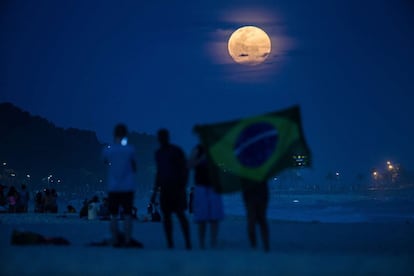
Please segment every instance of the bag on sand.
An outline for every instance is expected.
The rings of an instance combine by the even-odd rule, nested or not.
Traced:
[[[151,215],[151,221],[154,222],[160,222],[161,220],[161,216],[159,212],[157,211],[159,210],[155,210]]]
[[[114,246],[114,247],[118,247],[139,248],[143,248],[143,244],[140,242],[132,238],[130,244],[126,245],[125,246],[124,240],[125,242],[125,237],[123,233],[118,233],[118,235],[119,245]],[[106,238],[101,241],[88,243],[87,245],[90,246],[96,246],[100,247],[109,246],[113,246],[110,238]]]

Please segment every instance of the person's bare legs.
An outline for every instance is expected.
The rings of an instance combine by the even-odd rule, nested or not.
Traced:
[[[179,211],[181,212],[176,212],[178,218],[181,225],[182,231],[184,236],[186,249],[189,250],[191,249],[191,247],[190,232],[189,223],[185,215],[184,211]]]
[[[132,235],[132,223],[133,225],[132,217],[130,214],[126,214],[124,220],[124,225],[125,239],[124,241],[126,245],[130,244],[131,243]]]
[[[247,229],[249,241],[252,248],[256,248],[256,233],[255,229],[256,219],[256,210],[254,203],[248,202],[246,203],[247,215]]]
[[[167,245],[170,249],[174,247],[173,238],[173,232],[172,217],[172,213],[168,211],[166,213],[164,210],[163,215],[164,216],[163,221],[164,230],[166,237],[167,241]]]
[[[205,239],[207,224],[205,221],[198,223],[198,228],[199,244],[201,249],[205,249]]]
[[[210,226],[211,242],[211,246],[212,248],[216,248],[217,246],[218,235],[219,227],[219,221],[217,220],[213,220],[210,222]]]
[[[115,215],[111,215],[110,227],[110,231],[112,236],[111,242],[113,246],[115,246],[119,245],[119,232],[118,227],[117,216]]]
[[[264,250],[265,251],[267,252],[270,251],[269,233],[268,224],[266,220],[266,219],[261,222],[259,222],[259,223],[261,230],[262,239]]]
[[[259,204],[258,203],[257,210],[257,224],[258,222],[260,228],[264,251],[268,252],[270,250],[269,237],[269,232],[267,220],[266,215],[267,203],[266,201]]]
[[[265,217],[261,217],[258,219],[258,223],[260,228],[264,251],[268,252],[270,250],[269,239],[269,232],[268,225],[267,221]]]

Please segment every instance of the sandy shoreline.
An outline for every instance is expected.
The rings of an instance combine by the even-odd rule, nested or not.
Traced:
[[[278,253],[264,254],[256,252],[224,251],[210,252],[187,252],[182,250],[168,251],[139,251],[117,250],[105,248],[98,250],[90,248],[86,248],[81,251],[73,247],[56,249],[46,248],[40,252],[35,248],[23,248],[18,253],[24,257],[17,259],[6,259],[2,268],[2,275],[413,275],[412,262],[412,256],[345,255],[341,254],[331,255],[316,253],[309,254],[303,253]]]
[[[125,275],[149,274],[156,275],[168,273],[168,275],[249,275],[253,273],[263,275],[287,274],[294,275],[328,275],[334,273],[344,275],[351,273],[363,275],[374,273],[382,275],[411,275],[414,271],[414,225],[410,223],[320,223],[277,221],[270,221],[271,241],[271,251],[268,255],[260,250],[249,249],[245,228],[245,220],[241,217],[230,217],[221,223],[219,249],[202,251],[198,249],[196,237],[196,226],[191,222],[193,249],[190,253],[185,250],[178,223],[174,225],[174,233],[176,244],[176,250],[167,250],[161,224],[148,222],[134,222],[134,237],[144,243],[144,249],[139,250],[87,247],[87,243],[101,240],[108,236],[108,221],[91,221],[80,219],[76,216],[60,217],[50,214],[0,214],[0,241],[1,275],[30,274],[36,275],[49,272],[73,275],[80,273],[99,275],[108,275],[116,272]],[[70,241],[71,245],[66,247],[50,246],[10,246],[10,237],[13,229],[33,231],[49,236],[62,236]]]

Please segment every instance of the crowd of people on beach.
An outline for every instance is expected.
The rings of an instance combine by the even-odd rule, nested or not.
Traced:
[[[32,200],[26,185],[22,184],[19,191],[15,186],[6,187],[6,186],[0,184],[0,212],[7,213],[29,213],[29,203],[31,199],[34,203],[34,213],[58,213],[58,208],[57,199],[58,195],[55,189],[48,189],[46,188],[40,191],[37,191]]]
[[[24,213],[28,212],[29,193],[25,184],[21,185],[20,191],[14,186],[9,186],[6,194],[6,186],[0,184],[0,207],[2,212],[15,213]]]
[[[104,196],[101,200],[98,195],[94,195],[91,199],[85,199],[82,203],[79,213],[79,217],[83,219],[94,220],[110,220],[109,202],[107,196]],[[161,217],[159,209],[159,203],[150,202],[147,206],[146,214],[142,214],[138,215],[138,208],[135,206],[132,207],[132,218],[139,221],[144,222],[150,221],[155,222],[161,222]],[[77,213],[76,209],[73,205],[69,204],[66,208],[66,213]],[[117,216],[119,220],[123,220],[125,215],[123,210],[121,207]]]
[[[206,249],[206,233],[208,227],[210,232],[210,248],[217,248],[220,221],[224,218],[224,211],[222,199],[210,178],[206,149],[200,144],[196,145],[188,158],[180,147],[171,143],[168,129],[160,129],[157,134],[159,146],[155,153],[156,168],[155,181],[152,194],[147,207],[147,214],[141,221],[162,222],[167,248],[171,249],[175,247],[173,236],[173,214],[177,217],[185,243],[186,250],[192,249],[188,211],[192,214],[194,222],[198,225],[197,230],[198,242],[201,249]],[[137,244],[132,235],[133,219],[138,219],[138,211],[134,204],[135,191],[140,188],[134,178],[137,168],[136,153],[133,145],[127,144],[128,130],[124,124],[117,124],[114,129],[114,142],[103,149],[103,158],[108,170],[107,184],[107,195],[102,200],[96,195],[89,199],[85,199],[79,211],[79,218],[108,220],[111,236],[111,245],[115,247],[129,247]],[[260,233],[264,250],[269,252],[269,234],[266,213],[269,196],[267,181],[257,185],[246,185],[246,189],[242,191],[242,198],[245,204],[247,217],[247,235],[252,248],[257,247],[256,234],[256,225],[260,226]],[[4,196],[5,186],[0,186],[0,206],[7,206],[7,213],[28,212],[29,193],[24,183],[19,191],[12,185]],[[57,199],[58,195],[55,189],[49,189],[45,188],[34,195],[34,213],[58,213]],[[194,172],[194,185],[188,190],[188,181],[190,169]],[[69,204],[66,208],[66,213],[77,213],[75,207]],[[123,220],[123,232],[118,225],[118,220]]]
[[[35,197],[35,205],[34,212],[39,213],[57,213],[58,211],[58,207],[57,200],[58,196],[57,192],[54,188],[50,189],[46,188],[41,191],[36,192]]]
[[[79,212],[79,217],[82,218],[94,219],[98,218],[102,220],[108,220],[109,218],[108,202],[107,198],[103,198],[102,203],[99,198],[99,197],[95,195],[90,199],[85,199]],[[67,208],[68,213],[77,212],[73,209],[75,208],[71,205],[68,205]]]

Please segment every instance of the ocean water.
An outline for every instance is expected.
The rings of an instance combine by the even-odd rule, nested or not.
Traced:
[[[362,222],[405,222],[414,223],[414,196],[409,193],[391,191],[377,191],[360,194],[311,194],[289,193],[283,193],[272,191],[270,199],[267,214],[268,218],[278,220],[314,222],[351,223]],[[245,216],[245,210],[241,196],[238,192],[237,194],[227,195],[223,197],[226,214],[230,215]]]
[[[287,193],[272,191],[267,212],[268,219],[279,220],[309,222],[346,223],[369,222],[395,222],[414,223],[414,191],[368,191],[364,193],[334,194]],[[233,193],[235,194],[223,195],[223,200],[226,216],[245,216],[245,208],[242,199],[241,193]],[[67,204],[72,204],[79,213],[84,198],[80,199],[72,199],[68,200],[61,198],[59,200],[59,213],[65,212]],[[135,199],[135,205],[138,209],[138,215],[142,217],[146,215],[149,197]]]

